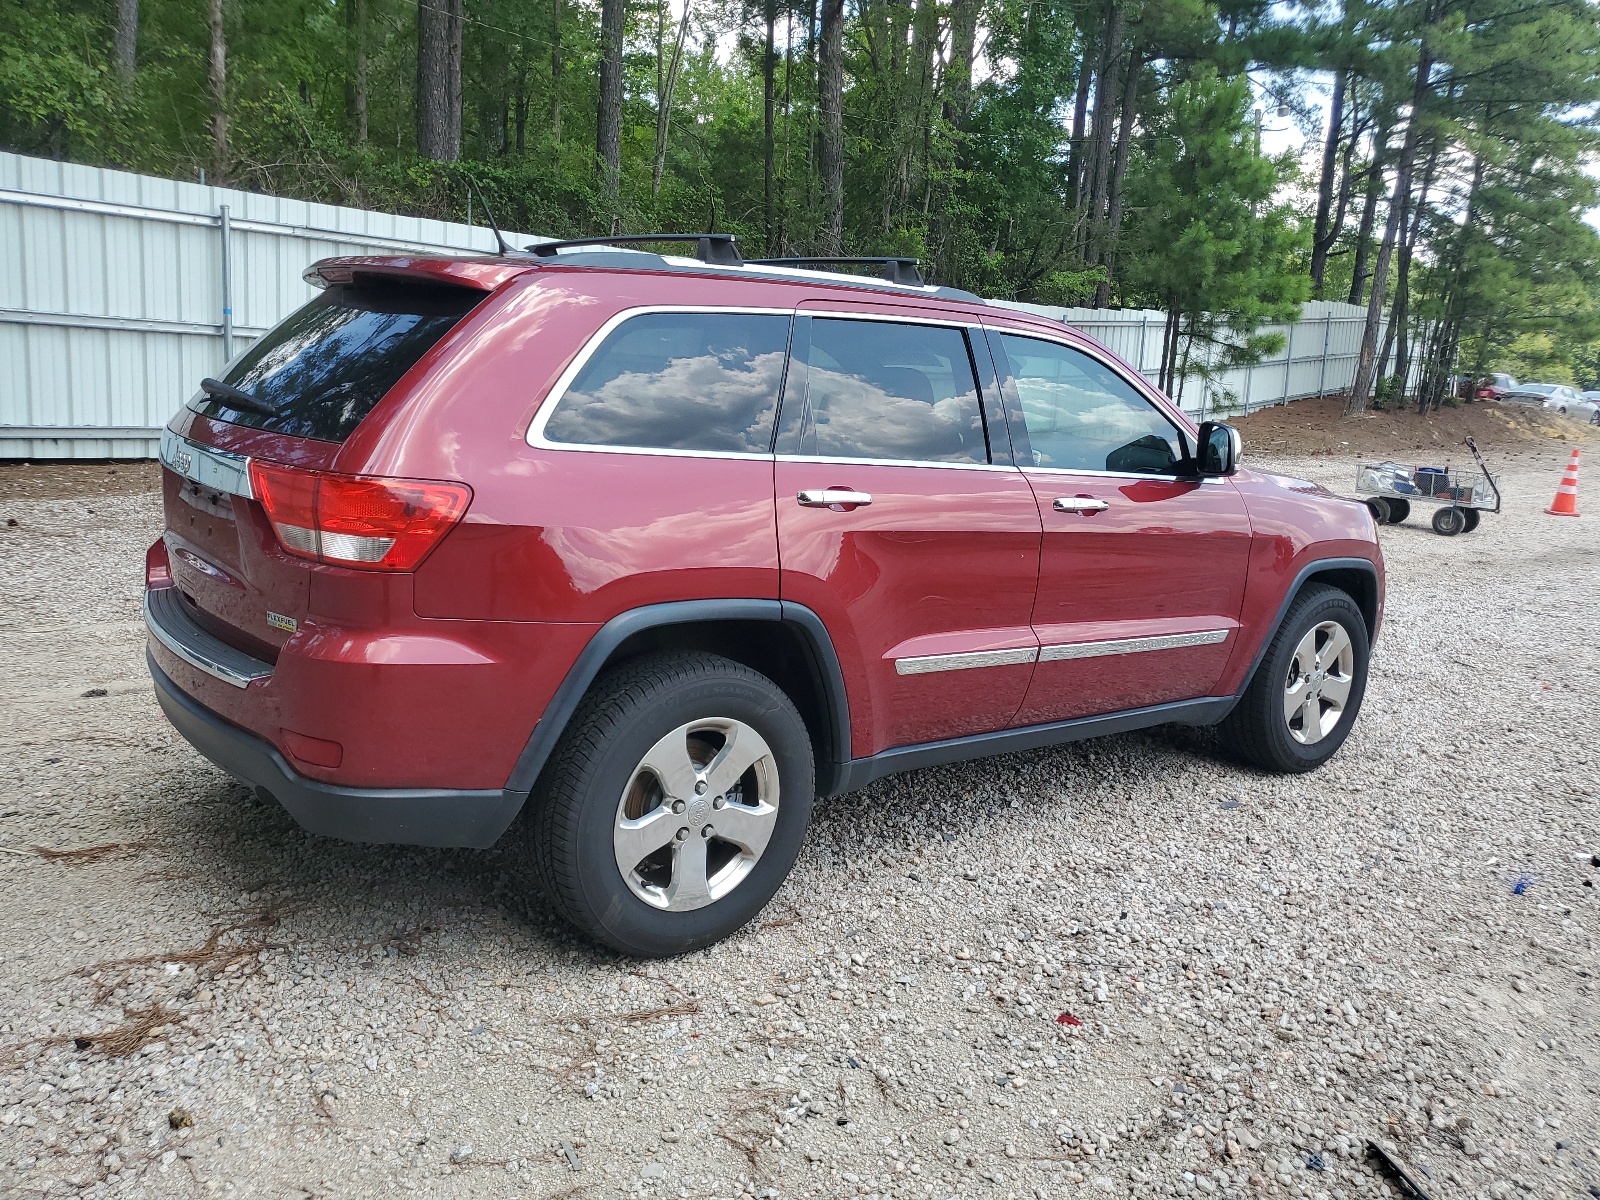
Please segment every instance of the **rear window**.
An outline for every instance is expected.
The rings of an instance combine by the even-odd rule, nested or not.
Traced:
[[[473,289],[430,286],[340,286],[331,286],[256,341],[221,378],[223,382],[245,390],[278,411],[271,415],[230,405],[226,399],[201,392],[190,405],[196,412],[219,420],[278,433],[333,442],[343,442],[397,381],[487,294]]]

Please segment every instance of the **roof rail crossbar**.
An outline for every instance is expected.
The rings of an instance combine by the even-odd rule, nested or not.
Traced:
[[[527,251],[539,257],[554,257],[560,250],[571,247],[594,246],[634,243],[670,242],[691,242],[696,244],[696,258],[705,263],[726,266],[740,266],[744,261],[739,253],[736,236],[726,233],[653,233],[649,234],[623,234],[552,241],[526,246]]]
[[[825,266],[841,266],[874,265],[881,267],[883,278],[897,284],[920,287],[927,285],[920,269],[920,260],[916,258],[894,257],[869,257],[805,256],[748,260],[751,265],[781,266],[803,268]]]

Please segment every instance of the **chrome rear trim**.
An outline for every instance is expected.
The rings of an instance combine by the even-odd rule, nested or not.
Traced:
[[[254,682],[272,678],[274,666],[225,643],[198,625],[184,609],[179,589],[174,587],[145,591],[144,614],[149,635],[167,649],[194,667],[236,688],[244,689]]]
[[[1042,647],[1039,654],[1039,661],[1044,662],[1148,652],[1221,643],[1227,639],[1229,631],[1224,629],[1189,633],[1076,643],[1047,645]]]
[[[1010,665],[1030,664],[1034,662],[1037,651],[1033,646],[1023,648],[967,652],[895,659],[896,674],[910,675]]]
[[[169,429],[164,429],[161,436],[160,457],[162,464],[187,480],[216,491],[246,498],[254,498],[249,472],[249,460],[247,456],[200,445],[181,437]]]

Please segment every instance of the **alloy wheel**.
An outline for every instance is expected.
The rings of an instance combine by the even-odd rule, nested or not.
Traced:
[[[1291,736],[1302,745],[1314,745],[1332,732],[1342,717],[1348,704],[1354,676],[1354,650],[1349,634],[1338,621],[1323,621],[1309,630],[1296,646],[1287,675],[1283,703],[1284,716]]]
[[[647,904],[669,911],[688,911],[704,907],[725,896],[748,877],[771,839],[779,810],[779,773],[774,753],[752,726],[730,718],[708,718],[681,725],[657,741],[636,766],[618,803],[613,831],[616,865],[633,893]]]

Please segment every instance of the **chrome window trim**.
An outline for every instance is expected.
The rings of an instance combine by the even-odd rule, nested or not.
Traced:
[[[1050,467],[1027,465],[1020,468],[1027,472],[1047,473],[1052,475],[1085,476],[1100,478],[1147,480],[1203,484],[1224,482],[1227,477],[1219,476],[1197,476],[1085,469]]]
[[[177,434],[169,428],[162,430],[158,457],[162,465],[184,478],[203,487],[248,499],[254,498],[247,456],[197,444]]]
[[[953,469],[1020,474],[1019,469],[1011,464],[867,458],[858,458],[842,456],[811,456],[788,454],[772,456],[781,463],[817,464],[847,466],[881,466]]]
[[[961,463],[915,460],[807,456],[764,453],[600,445],[558,442],[547,437],[544,431],[574,380],[609,335],[624,322],[636,316],[687,313],[785,316],[792,320],[801,316],[870,320],[933,325],[959,329],[974,337],[984,329],[979,322],[830,310],[750,306],[685,305],[650,305],[627,309],[613,315],[593,334],[555,381],[528,428],[524,441],[531,447],[545,450],[723,460],[756,460],[844,465],[877,465],[950,468],[991,471],[1018,471],[1017,465],[1006,463]]]
[[[1223,643],[1228,637],[1230,630],[1222,629],[1187,633],[1072,643],[1060,643],[1041,646],[1038,662],[1060,661],[1148,652]]]
[[[273,666],[223,642],[202,628],[182,611],[177,587],[146,590],[143,605],[145,622],[149,636],[181,659],[199,670],[236,688],[244,689],[254,682],[272,678],[274,670]],[[174,630],[163,622],[178,626]]]
[[[915,675],[1009,665],[1033,664],[1038,652],[1036,646],[1011,649],[965,652],[938,655],[898,658],[894,660],[897,675]]]

